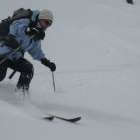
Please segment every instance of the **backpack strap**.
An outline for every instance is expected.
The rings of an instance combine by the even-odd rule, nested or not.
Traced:
[[[32,11],[32,15],[30,19],[30,22],[29,27],[33,27],[36,26],[36,25],[38,21],[39,11],[37,9],[36,11]]]
[[[9,31],[9,27],[12,22],[11,17],[9,17],[5,19],[0,22],[0,41],[1,41],[8,35]]]

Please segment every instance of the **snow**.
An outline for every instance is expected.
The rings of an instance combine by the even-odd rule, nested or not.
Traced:
[[[44,50],[48,58],[55,61],[57,65],[57,72],[55,73],[56,87],[56,91],[54,94],[53,89],[51,72],[39,63],[33,60],[29,55],[25,56],[34,64],[35,70],[35,75],[31,85],[31,98],[32,104],[27,100],[23,103],[14,91],[17,79],[19,75],[18,73],[11,81],[7,79],[0,84],[0,139],[5,140],[41,140],[45,139],[56,140],[60,139],[63,140],[90,140],[94,139],[99,140],[139,140],[140,136],[139,132],[140,126],[140,113],[139,109],[140,103],[140,97],[139,93],[140,89],[139,82],[140,84],[140,57],[139,38],[140,34],[139,27],[140,20],[139,16],[140,2],[138,1],[132,6],[121,0],[75,0],[58,0],[37,1],[27,0],[22,1],[14,0],[12,1],[4,0],[0,6],[1,10],[0,19],[2,19],[8,15],[11,15],[11,12],[17,8],[22,7],[37,9],[50,8],[54,13],[56,18],[53,26],[49,29],[45,40],[42,44]],[[56,119],[54,122],[45,121],[41,120],[41,117],[48,113],[69,117],[81,115],[83,119],[76,125],[67,123]],[[10,69],[7,73],[11,73]]]

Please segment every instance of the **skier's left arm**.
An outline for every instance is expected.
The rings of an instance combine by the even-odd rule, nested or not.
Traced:
[[[46,58],[41,48],[41,41],[35,41],[37,42],[33,42],[32,45],[34,45],[34,47],[30,47],[32,48],[28,50],[29,54],[36,60],[38,60],[44,65],[50,68],[51,71],[55,71],[56,70],[56,66],[55,63],[52,62]]]

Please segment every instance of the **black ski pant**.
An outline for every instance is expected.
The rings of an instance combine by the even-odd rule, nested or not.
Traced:
[[[5,76],[6,78],[7,69],[10,68],[21,73],[17,84],[17,88],[29,89],[29,86],[31,81],[33,77],[34,71],[33,65],[30,62],[23,58],[18,59],[20,60],[12,61],[8,59],[2,64],[0,66],[0,81],[4,80]]]

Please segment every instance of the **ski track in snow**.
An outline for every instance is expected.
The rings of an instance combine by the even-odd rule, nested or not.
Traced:
[[[19,97],[18,95],[19,93],[14,91],[15,85],[10,83],[11,82],[7,82],[0,85],[0,88],[2,92],[0,94],[0,98],[1,100],[6,102],[9,104],[13,105],[19,109],[22,109],[26,113],[38,119],[50,113],[62,116],[71,116],[71,117],[76,114],[77,114],[78,117],[78,114],[82,116],[83,118],[95,121],[109,125],[120,125],[118,126],[125,125],[133,125],[140,126],[140,121],[128,117],[124,117],[116,114],[113,114],[102,111],[95,109],[84,108],[79,106],[70,106],[65,104],[57,103],[42,103],[44,104],[37,103],[29,99],[22,101]],[[57,94],[56,92],[55,94]]]

